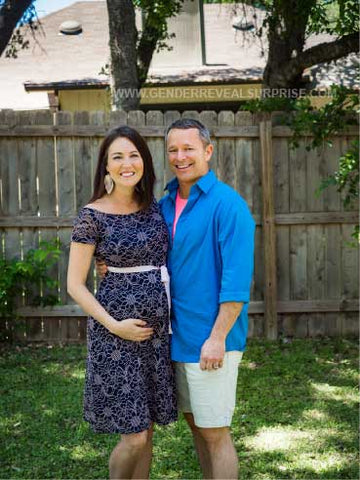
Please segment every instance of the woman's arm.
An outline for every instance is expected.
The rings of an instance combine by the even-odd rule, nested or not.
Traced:
[[[146,326],[146,322],[139,319],[127,319],[120,322],[113,318],[96,299],[86,286],[86,281],[95,249],[95,245],[71,242],[67,279],[67,290],[69,294],[86,313],[94,318],[98,321],[112,333],[128,340],[138,341],[142,341],[150,338],[153,332],[152,328]]]

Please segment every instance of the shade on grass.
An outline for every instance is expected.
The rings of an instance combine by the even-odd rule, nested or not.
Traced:
[[[232,429],[240,464],[240,479],[328,479],[359,479],[358,462],[358,354],[357,341],[341,339],[326,340],[298,340],[288,343],[280,342],[250,341],[239,371],[238,398]],[[120,437],[115,434],[94,434],[82,417],[82,401],[86,346],[46,347],[3,346],[0,359],[1,383],[0,457],[1,461],[0,478],[19,478],[98,479],[108,478],[108,456]],[[201,478],[193,448],[190,434],[184,421],[180,421],[166,428],[156,428],[153,464],[151,478],[185,478],[190,479]]]

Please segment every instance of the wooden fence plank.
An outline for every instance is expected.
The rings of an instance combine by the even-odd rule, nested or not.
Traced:
[[[358,299],[359,295],[359,249],[356,240],[351,236],[354,231],[353,226],[347,225],[341,225],[341,260],[342,270],[341,297],[347,300],[352,299]],[[350,312],[348,313],[341,314],[335,329],[330,333],[334,335],[338,334],[349,335],[359,335],[359,318]]]
[[[327,246],[326,251],[326,273],[325,282],[326,286],[325,293],[326,298],[332,299],[341,295],[342,286],[341,258],[342,238],[340,225],[329,225],[325,227],[326,242]],[[323,150],[323,156],[325,160],[325,177],[333,173],[338,169],[339,161],[341,154],[341,148],[340,139],[336,137],[332,139],[333,143],[333,148],[325,147]],[[324,198],[324,211],[342,211],[341,198],[335,187],[329,187],[320,195]],[[329,332],[337,331],[341,331],[341,326],[345,320],[345,314],[340,313],[338,314],[329,314],[327,326]]]
[[[75,216],[77,212],[75,206],[75,174],[73,144],[73,139],[61,137],[56,139],[56,154],[58,200],[58,213],[60,217],[65,216]],[[71,227],[67,228],[60,228],[58,234],[62,247],[62,254],[59,261],[59,265],[60,301],[65,304],[72,304],[73,300],[67,293],[66,283],[69,252],[69,247],[71,231]],[[57,112],[55,121],[57,125],[68,125],[72,124],[72,115],[68,112]]]
[[[74,138],[74,155],[75,177],[76,201],[76,209],[77,211],[89,202],[91,195],[91,179],[92,159],[90,138]],[[75,112],[73,119],[75,125],[90,125],[90,117],[89,112]]]
[[[219,179],[220,179],[234,188],[236,183],[235,154],[235,144],[234,139],[230,138],[223,138],[218,141],[219,156],[217,168],[217,175]],[[219,126],[234,126],[234,113],[229,111],[223,111],[218,114],[218,122]]]
[[[261,171],[261,147],[259,138],[251,139],[252,145],[252,162],[254,170],[258,174],[254,176],[252,183],[253,183],[253,198],[252,202],[253,208],[253,213],[258,216],[262,218],[262,211],[263,207],[262,202],[263,195],[262,188],[262,182],[260,173]]]
[[[18,161],[19,187],[20,215],[26,217],[37,215],[39,207],[38,202],[38,194],[36,185],[37,161],[36,143],[34,138],[28,137],[18,138]],[[37,228],[25,227],[20,230],[22,255],[25,256],[28,251],[33,248],[37,248],[39,243],[39,232]],[[28,336],[29,332],[37,338],[42,338],[42,323],[41,319],[31,319],[30,323],[26,321],[24,330],[26,339],[29,340]],[[19,125],[34,124],[35,120],[35,113],[31,112],[19,112],[17,120]],[[23,304],[29,304],[30,300],[24,287],[23,290]],[[24,325],[24,321],[20,322]]]
[[[200,114],[198,111],[194,110],[186,110],[182,112],[181,117],[182,118],[198,120],[199,122],[200,118]]]
[[[305,226],[292,226],[290,229],[290,275],[291,279],[290,292],[290,298],[293,300],[307,300],[307,230]],[[291,148],[289,152],[289,159],[290,199],[289,197],[290,213],[306,212],[307,194],[306,176],[307,166],[307,153],[306,149],[307,139],[303,139],[296,150]],[[296,337],[306,337],[308,334],[308,316],[302,315],[297,318],[295,330]]]
[[[39,194],[39,212],[40,216],[57,216],[56,181],[55,148],[55,139],[51,137],[36,138],[37,162],[37,171]],[[54,339],[58,338],[60,321],[50,323],[43,321],[44,337]],[[53,125],[53,115],[47,111],[40,111],[35,113],[35,124],[40,125]],[[57,231],[52,229],[48,229],[44,227],[40,231],[40,241],[51,241],[57,238]],[[58,276],[58,268],[55,264],[51,269],[48,269],[48,274],[57,280]],[[54,292],[43,286],[42,291],[43,295]]]
[[[277,271],[275,219],[274,184],[272,141],[271,134],[272,125],[270,119],[264,119],[260,124],[260,135],[262,168],[263,200],[263,230],[264,252],[265,277],[264,284],[264,298],[266,307],[265,310],[265,322],[264,326],[267,339],[276,339],[278,334],[277,313]]]
[[[9,138],[3,138],[0,145],[1,173],[2,186],[1,203],[2,215],[9,217],[19,215],[20,211],[19,198],[18,167],[18,144],[17,139]],[[7,258],[16,257],[20,258],[21,252],[19,230],[4,229],[5,247],[5,253]],[[11,111],[6,111],[2,113],[4,114],[3,121],[10,122],[17,122],[17,116],[15,112]]]
[[[128,121],[128,116],[127,112],[123,111],[112,111],[111,113],[110,111],[109,122],[109,127],[110,129],[125,125],[127,125]]]
[[[325,248],[326,248],[324,230],[322,226],[307,226],[307,280],[308,298],[315,300],[324,298]],[[307,153],[306,158],[307,163],[306,168],[307,200],[307,211],[323,211],[324,203],[322,196],[317,196],[316,192],[319,187],[324,176],[324,161],[320,148]],[[309,334],[312,337],[325,335],[327,324],[324,314],[320,313],[314,313],[309,318],[308,324]]]
[[[128,112],[128,124],[138,130],[140,126],[141,127],[144,127],[146,123],[146,119],[144,111],[136,110]]]
[[[91,194],[93,191],[93,186],[96,169],[98,161],[98,157],[101,144],[103,140],[103,137],[94,137],[90,139],[91,149],[90,148],[91,165],[91,173],[90,177],[91,185]],[[100,125],[107,126],[108,120],[106,113],[102,111],[90,112],[90,125]]]
[[[94,190],[94,180],[98,163],[99,152],[102,143],[104,139],[103,137],[92,137],[90,140],[91,173],[90,176],[90,197]],[[108,114],[102,111],[95,112],[90,112],[90,125],[104,125],[108,131],[109,118]],[[98,279],[96,273],[94,261],[91,267],[89,273],[88,285],[94,293],[96,292],[98,283]],[[77,338],[80,338],[80,336],[83,332],[83,328],[79,323],[78,325]],[[86,328],[86,321],[85,323],[85,330]],[[121,112],[122,114],[125,112]]]
[[[279,138],[274,138],[273,143],[274,177],[275,213],[275,224],[278,220],[278,214],[289,215],[290,206],[289,203],[289,145],[287,139]],[[277,294],[279,300],[290,300],[290,264],[289,260],[290,254],[290,231],[287,225],[277,226],[276,233],[277,276]],[[293,331],[294,318],[290,315],[281,315],[278,322],[281,326],[281,333],[286,336],[292,335]]]
[[[254,184],[253,179],[255,178],[255,174],[252,149],[253,145],[252,141],[248,139],[235,139],[235,164],[234,166],[236,174],[235,179],[235,188],[243,197],[247,203],[252,213],[254,208],[253,202],[254,194]],[[248,112],[238,112],[235,116],[235,125],[239,126],[248,125],[253,121],[253,116]]]
[[[252,200],[254,219],[262,219],[257,225],[263,225],[263,207],[262,202],[263,198],[262,175],[259,173],[262,172],[262,163],[260,138],[254,138],[252,141],[252,163],[254,166],[254,171],[258,173],[253,178],[253,202]],[[254,300],[264,300],[265,284],[264,238],[264,233],[263,228],[256,228],[255,237],[255,252],[254,279]],[[252,117],[252,122],[258,126],[262,118],[260,115],[254,114]]]
[[[217,126],[217,113],[213,111],[204,111],[200,112],[199,121],[202,123],[211,131],[212,127]],[[209,167],[216,173],[218,162],[218,139],[214,136],[210,138],[214,148],[212,156],[210,162]]]
[[[154,190],[155,197],[159,200],[164,194],[165,183],[164,172],[165,172],[164,165],[166,160],[165,155],[165,146],[163,138],[148,138],[147,143],[152,155],[156,179]],[[164,117],[162,113],[158,111],[149,111],[146,115],[146,124],[149,126],[155,125],[163,125]]]
[[[180,117],[180,113],[176,111],[166,111],[164,114],[164,125],[165,129],[170,126],[171,123],[179,119]],[[169,163],[167,159],[166,148],[166,142],[165,145],[165,166],[164,164],[165,172],[165,186],[174,176],[170,168]]]
[[[18,145],[19,139],[15,138],[1,138],[0,145],[1,177],[1,184],[2,188],[1,193],[1,209],[4,215],[9,216],[14,216],[20,214],[19,181],[19,170]],[[6,228],[3,233],[4,249],[6,259],[16,258],[20,259],[22,255],[21,246],[21,238],[20,231]],[[7,320],[7,335],[11,338],[17,340],[21,340],[25,334],[22,327],[19,322],[15,322],[13,318]],[[4,111],[2,117],[2,122],[17,123],[18,119],[16,112],[10,111]],[[20,294],[15,304],[21,305],[23,302],[21,285],[19,286]]]
[[[315,300],[324,299],[325,292],[324,289],[325,263],[325,252],[326,248],[324,231],[322,226],[307,226],[307,282],[308,296],[310,300]],[[321,336],[327,334],[326,327],[328,322],[323,314],[320,313],[314,314],[309,319],[308,327],[310,336]]]
[[[252,146],[253,148],[253,142],[248,139],[237,139],[235,142],[235,169],[236,173],[235,184],[235,188],[246,201],[252,214],[254,207],[253,203],[254,193],[254,178],[256,177],[254,169]],[[253,121],[253,115],[248,112],[239,112],[235,114],[235,126],[251,125]],[[256,280],[252,282],[251,291],[251,298],[255,298],[256,294],[255,295],[256,288],[259,292],[263,287],[262,282],[259,286],[257,282],[260,276],[257,275],[258,265],[255,258],[255,266],[256,273],[254,277]],[[262,233],[256,232],[256,240],[261,242],[261,234]],[[256,332],[255,328],[252,332]]]

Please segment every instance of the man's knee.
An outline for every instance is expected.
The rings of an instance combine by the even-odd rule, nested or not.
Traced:
[[[232,438],[230,436],[230,431],[229,427],[206,428],[196,427],[198,433],[206,444],[207,444],[209,448],[212,447],[216,448],[217,446],[222,444]]]

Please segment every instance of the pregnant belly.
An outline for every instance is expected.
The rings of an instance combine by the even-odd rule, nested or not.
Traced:
[[[152,273],[152,278],[147,271],[140,274],[129,274],[125,275],[107,274],[100,284],[96,296],[101,305],[118,321],[128,318],[137,318],[145,320],[149,325],[154,326],[158,324],[162,324],[167,321],[168,313],[168,308],[166,292],[159,272]]]

